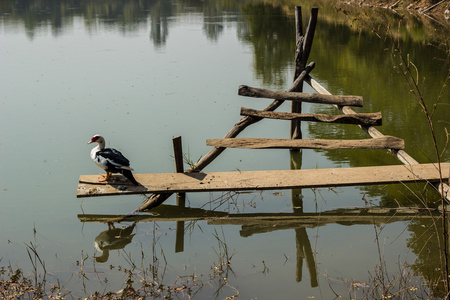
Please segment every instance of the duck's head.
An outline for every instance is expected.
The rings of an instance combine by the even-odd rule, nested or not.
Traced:
[[[105,142],[104,138],[100,135],[96,134],[97,135],[94,135],[88,143],[88,144],[95,143],[95,142],[99,144],[104,144]]]

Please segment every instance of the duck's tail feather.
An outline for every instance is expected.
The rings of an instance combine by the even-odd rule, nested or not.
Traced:
[[[139,185],[139,184],[135,179],[131,171],[129,170],[122,170],[122,174],[135,185]]]

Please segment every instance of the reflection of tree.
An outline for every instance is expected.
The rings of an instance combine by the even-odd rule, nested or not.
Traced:
[[[295,21],[293,16],[287,16],[282,8],[264,4],[258,4],[254,5],[248,4],[243,9],[249,30],[240,38],[252,45],[254,49],[254,66],[255,72],[265,85],[275,85],[285,88],[286,82],[293,79],[287,78],[286,70],[290,68],[293,64],[295,49]]]
[[[223,32],[224,28],[224,12],[221,7],[217,7],[216,5],[209,5],[205,6],[204,10],[203,31],[208,38],[213,41],[217,41],[219,36]]]
[[[40,27],[50,25],[52,31],[55,36],[60,35],[68,25],[72,25],[74,17],[79,16],[83,17],[88,30],[93,31],[99,23],[106,26],[117,25],[121,31],[125,33],[136,29],[142,22],[146,22],[146,17],[150,8],[154,1],[140,1],[136,0],[99,2],[67,0],[60,1],[48,0],[24,0],[11,2],[0,7],[2,15],[7,14],[11,22],[23,22],[28,36],[32,38]]]
[[[411,238],[408,239],[408,249],[409,247],[418,258],[412,263],[411,267],[416,274],[420,274],[428,283],[430,290],[433,291],[433,297],[444,298],[445,294],[445,291],[442,268],[444,267],[444,263],[441,259],[441,250],[443,245],[438,242],[442,239],[436,238],[443,236],[441,223],[441,219],[419,219],[411,221],[408,226],[408,230],[411,231]]]
[[[158,48],[165,45],[169,32],[169,23],[170,17],[174,14],[173,10],[173,6],[170,2],[166,1],[157,1],[150,12],[150,19],[151,23],[150,38],[153,42],[156,47]]]

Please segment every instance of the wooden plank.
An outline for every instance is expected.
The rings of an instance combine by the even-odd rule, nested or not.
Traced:
[[[240,115],[245,116],[252,116],[272,119],[291,120],[295,119],[300,121],[319,122],[329,123],[348,124],[352,124],[368,126],[378,126],[382,125],[382,116],[381,112],[371,113],[358,113],[346,115],[340,115],[297,113],[277,112],[257,110],[241,107]]]
[[[279,100],[286,100],[307,102],[311,103],[328,104],[332,104],[342,106],[352,106],[363,107],[363,97],[359,96],[330,95],[310,93],[289,92],[281,91],[272,91],[265,89],[251,87],[244,85],[240,85],[238,91],[238,95],[259,98],[267,98]]]
[[[209,173],[168,173],[146,174],[135,174],[136,179],[142,186],[131,185],[122,175],[113,175],[113,181],[105,183],[98,183],[98,175],[86,175],[80,176],[77,193],[77,197],[86,197],[112,195],[187,192],[203,192],[237,190],[255,190],[324,187],[359,185],[383,184],[403,182],[426,181],[434,182],[439,180],[439,174],[434,163],[408,166],[401,165],[387,166],[328,169],[298,170],[268,171],[217,172]],[[446,163],[442,165],[444,175],[450,173],[450,163]]]
[[[283,139],[251,138],[212,139],[206,140],[206,145],[211,146],[233,148],[258,149],[404,149],[404,140],[399,138],[390,136],[385,136],[381,138],[354,140],[339,140],[317,139],[305,139],[301,140]]]

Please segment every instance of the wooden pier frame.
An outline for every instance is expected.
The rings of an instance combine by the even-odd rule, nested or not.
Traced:
[[[306,66],[306,62],[308,58],[311,48],[315,25],[317,21],[317,8],[312,8],[309,25],[305,36],[302,35],[301,20],[301,11],[300,7],[296,7],[297,50],[296,54],[294,82],[291,87],[287,92],[287,98],[275,94],[275,100],[264,109],[263,112],[271,112],[278,108],[286,99],[295,98],[298,93],[292,94],[288,94],[291,92],[302,92],[303,81],[309,83],[318,93],[327,96],[312,96],[318,99],[336,99],[340,97],[328,97],[332,95],[311,78],[309,74],[314,68],[315,64],[312,62]],[[166,189],[164,190],[152,189],[145,185],[138,187],[128,186],[125,182],[113,183],[110,185],[100,185],[94,189],[90,189],[97,184],[94,182],[85,182],[86,176],[81,176],[79,189],[86,189],[90,191],[84,194],[95,195],[99,195],[98,191],[103,191],[105,187],[119,184],[126,188],[118,192],[118,194],[134,193],[155,193],[148,198],[146,202],[133,212],[134,213],[150,209],[157,206],[165,201],[174,192],[181,191],[176,189]],[[174,176],[185,176],[189,174],[193,177],[202,173],[198,173],[222,153],[227,148],[224,146],[216,146],[204,156],[191,168],[184,173],[171,174]],[[233,128],[225,135],[224,139],[229,139],[234,138],[248,126],[262,120],[264,116],[247,115],[235,124]],[[389,149],[395,155],[404,163],[408,165],[419,164],[414,160],[405,152],[399,146],[395,147],[390,146]],[[293,118],[291,124],[291,139],[301,139],[300,125],[301,119]],[[359,126],[368,132],[372,137],[384,139],[387,138],[371,125],[359,124]],[[348,107],[348,103],[339,103],[333,102],[333,105],[346,114],[356,115],[356,113]],[[441,194],[447,195],[449,190],[447,184],[442,184],[440,190]],[[301,106],[292,106],[292,113],[297,114],[301,113]],[[300,103],[305,99],[300,97],[297,101],[292,101],[292,103]],[[435,179],[430,179],[423,177],[425,181],[435,181]],[[273,187],[267,189],[279,189],[278,185]],[[301,188],[303,185],[295,185],[296,188]],[[235,189],[228,186],[226,190]],[[444,174],[450,173],[448,169]],[[440,177],[442,183],[442,171]],[[189,189],[184,189],[183,191],[189,191]],[[397,178],[395,182],[400,182]],[[86,188],[86,184],[91,185]],[[330,186],[329,182],[326,186]]]

